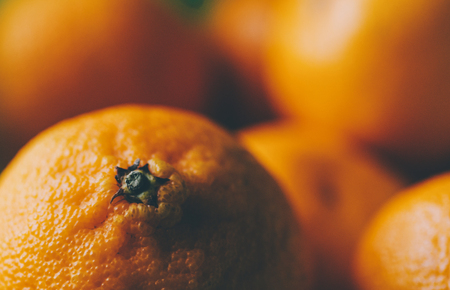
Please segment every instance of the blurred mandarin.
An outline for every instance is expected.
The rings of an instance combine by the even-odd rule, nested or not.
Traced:
[[[16,139],[15,150],[39,132],[60,120],[99,108],[124,103],[145,103],[170,105],[196,111],[204,111],[206,100],[207,58],[206,39],[195,26],[175,13],[171,7],[159,1],[135,0],[64,1],[54,0],[5,0],[0,11],[0,124],[7,132],[8,140]]]
[[[300,124],[290,121],[279,121],[264,124],[245,129],[238,134],[240,141],[276,179],[283,188],[300,224],[304,227],[306,238],[312,243],[318,266],[317,272],[316,289],[352,289],[351,270],[351,258],[357,241],[365,225],[381,204],[406,184],[404,179],[345,137],[314,124]]]
[[[283,114],[315,120],[347,132],[367,143],[410,165],[431,168],[441,161],[450,159],[450,100],[448,96],[450,89],[450,54],[450,2],[443,0],[432,1],[374,0],[361,1],[357,0],[289,0],[278,2],[274,10],[274,26],[269,37],[269,47],[265,56],[267,80],[271,89],[273,102]]]
[[[448,271],[450,256],[449,250],[450,216],[450,174],[446,173],[431,178],[416,185],[404,190],[395,197],[390,200],[381,208],[367,228],[365,233],[360,242],[354,264],[354,273],[361,290],[377,289],[392,290],[405,290],[422,289],[435,290],[448,288]]]

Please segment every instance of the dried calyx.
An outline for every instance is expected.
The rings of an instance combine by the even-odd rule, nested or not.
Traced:
[[[158,208],[157,197],[158,188],[170,180],[166,178],[159,178],[151,174],[149,170],[148,163],[141,167],[139,167],[140,159],[137,159],[134,164],[125,169],[118,167],[115,168],[117,173],[115,176],[116,181],[118,182],[119,190],[115,193],[110,202],[111,204],[118,196],[123,196],[125,200],[131,203],[143,203],[147,205],[152,205]]]
[[[152,160],[140,168],[140,159],[136,159],[134,163],[126,169],[119,167],[115,167],[117,174],[114,176],[120,189],[112,196],[110,204],[118,197],[122,196],[124,200],[130,203],[137,204],[139,206],[130,206],[129,211],[123,215],[134,219],[138,217],[155,227],[170,227],[177,223],[181,218],[182,212],[180,206],[188,196],[188,191],[183,180],[178,172],[169,164],[161,160]],[[148,213],[136,215],[135,212],[139,207],[139,212]]]

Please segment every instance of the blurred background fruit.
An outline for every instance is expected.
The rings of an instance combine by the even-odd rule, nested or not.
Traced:
[[[338,133],[310,124],[299,125],[295,123],[285,121],[268,123],[243,130],[237,134],[242,143],[280,183],[305,230],[306,238],[312,242],[318,264],[316,289],[352,289],[351,270],[351,258],[357,241],[365,225],[382,203],[406,185],[406,181],[379,161]]]
[[[16,143],[15,150],[43,129],[65,118],[114,104],[135,102],[170,105],[196,111],[205,111],[209,78],[208,43],[193,22],[176,14],[170,6],[160,1],[134,0],[65,1],[53,0],[5,0],[0,11],[0,123],[10,140]]]
[[[446,173],[423,182],[403,191],[384,205],[370,224],[360,242],[354,265],[354,273],[361,290],[376,290],[380,289],[393,290],[429,289],[434,290],[448,288],[448,274],[450,255],[449,249],[450,227],[450,174]]]
[[[360,139],[404,164],[406,168],[413,166],[419,171],[426,168],[435,169],[446,167],[450,158],[450,81],[450,16],[450,2],[444,0],[430,1],[419,0],[407,1],[371,0],[367,1],[345,0],[288,0],[277,2],[266,58],[267,78],[273,94],[273,102],[283,114],[317,121],[344,131]]]

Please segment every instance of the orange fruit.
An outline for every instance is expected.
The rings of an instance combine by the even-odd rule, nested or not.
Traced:
[[[429,179],[403,191],[386,203],[377,214],[366,230],[364,235],[360,242],[355,259],[354,268],[355,277],[362,290],[371,289],[399,290],[408,289],[448,289],[448,262],[450,258],[448,247],[450,220],[450,175],[446,173]]]
[[[383,202],[405,185],[405,180],[346,138],[336,133],[312,124],[297,124],[290,121],[279,121],[253,127],[239,132],[239,138],[244,145],[279,182],[287,196],[300,224],[304,227],[306,237],[311,241],[318,266],[316,284],[317,289],[349,289],[351,285],[351,258],[358,239],[365,225]]]
[[[417,0],[407,1],[371,0],[367,1],[337,0],[329,1],[290,0],[278,2],[275,12],[274,29],[269,37],[271,45],[266,54],[267,78],[273,94],[273,101],[284,114],[303,117],[331,125],[383,150],[405,162],[415,165],[432,166],[446,157],[450,159],[450,121],[448,112],[450,108],[449,95],[450,58],[448,52],[450,45],[449,25],[450,21],[450,3],[444,0],[432,1]]]
[[[37,136],[22,149],[0,176],[0,288],[5,289],[277,289],[307,289],[310,268],[307,248],[282,192],[265,170],[226,132],[206,119],[191,113],[161,107],[121,106],[87,114],[62,122]]]
[[[10,0],[3,3],[0,13],[0,124],[9,130],[9,138],[16,137],[21,146],[39,132],[60,120],[93,110],[121,103],[133,102],[169,105],[197,111],[205,110],[206,96],[205,87],[207,71],[207,42],[198,29],[174,13],[171,8],[159,1],[135,0],[66,1],[52,0]]]

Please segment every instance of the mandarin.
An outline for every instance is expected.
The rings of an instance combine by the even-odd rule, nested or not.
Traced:
[[[40,134],[25,146],[3,172],[0,181],[0,288],[9,289],[309,289],[311,266],[307,247],[283,194],[268,173],[224,130],[202,117],[179,110],[160,107],[130,105],[109,108],[64,121]]]
[[[449,80],[450,74],[450,2],[443,0],[432,1],[422,0],[407,1],[397,0],[371,0],[365,1],[343,0],[320,1],[302,0],[277,1],[269,47],[265,58],[269,85],[273,94],[273,102],[283,114],[313,119],[336,127],[384,151],[408,165],[433,168],[445,158],[450,160],[450,102],[448,97],[450,90]]]
[[[83,0],[77,1],[61,0],[7,0],[2,5],[0,13],[0,126],[4,126],[9,140],[18,143],[14,149],[22,145],[39,132],[60,120],[93,110],[122,103],[134,102],[169,105],[196,111],[204,110],[206,101],[207,55],[206,50],[207,42],[196,27],[175,13],[171,7],[158,0]]]
[[[366,224],[382,203],[405,185],[404,179],[382,164],[376,159],[344,137],[337,133],[312,124],[300,124],[290,121],[279,121],[253,127],[240,131],[239,138],[244,145],[266,168],[278,180],[296,213],[299,222],[304,228],[307,239],[311,241],[318,267],[317,274],[316,289],[348,289],[352,287],[351,270],[351,259],[356,243]]]
[[[448,289],[449,285],[449,276],[448,278],[450,256],[449,249],[450,225],[450,174],[446,173],[431,178],[403,191],[386,203],[379,211],[368,227],[360,241],[354,264],[354,270],[355,278],[362,290],[376,289],[391,290],[406,290],[425,289],[429,290]]]

